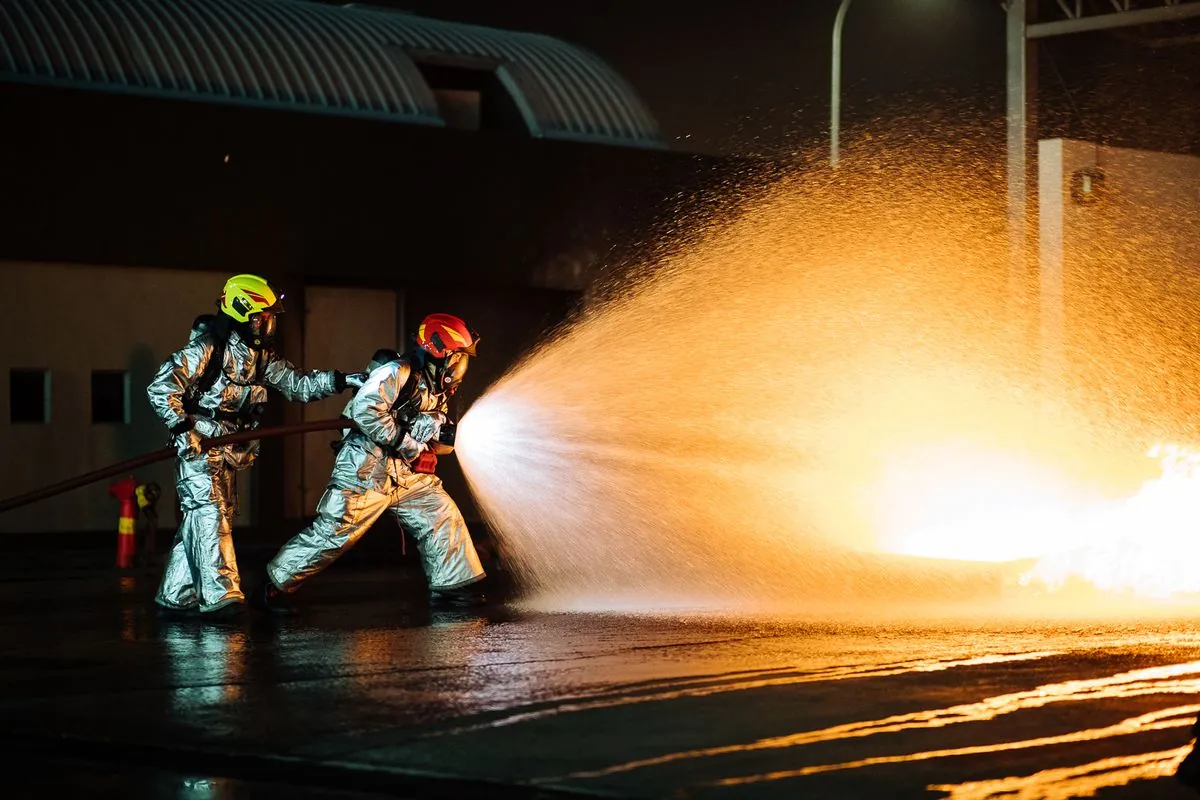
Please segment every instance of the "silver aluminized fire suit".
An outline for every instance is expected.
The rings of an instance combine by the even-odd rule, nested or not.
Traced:
[[[197,454],[190,448],[195,439],[221,436],[257,426],[254,410],[266,401],[268,389],[274,389],[291,401],[309,402],[327,397],[339,391],[336,371],[302,371],[268,351],[255,351],[233,330],[224,345],[223,365],[210,389],[198,397],[189,398],[189,389],[197,383],[217,344],[204,328],[193,329],[189,344],[164,362],[146,392],[154,411],[169,429],[175,429],[193,415],[195,428],[174,438],[177,451],[176,487],[184,515],[170,552],[155,602],[169,609],[210,612],[244,600],[232,537],[232,522],[237,513],[236,472],[250,467],[258,455],[259,442],[227,446]]]
[[[424,374],[413,374],[409,360],[403,359],[374,368],[342,413],[358,425],[358,431],[351,430],[342,438],[331,477],[319,502],[315,521],[285,544],[268,565],[267,576],[279,591],[294,592],[304,580],[320,572],[353,546],[384,512],[390,510],[415,539],[431,592],[461,588],[486,577],[461,512],[435,475],[412,472],[410,466],[437,436],[447,411],[445,398],[433,393]]]

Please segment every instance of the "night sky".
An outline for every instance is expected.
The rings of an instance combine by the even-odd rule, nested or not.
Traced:
[[[591,50],[615,67],[635,88],[659,120],[665,140],[679,150],[780,156],[827,144],[830,36],[838,0],[712,0],[702,3],[673,0],[374,0],[371,5],[395,7],[430,17],[550,34]],[[999,148],[1003,145],[1005,15],[997,0],[855,0],[848,12],[843,43],[843,128],[846,138],[903,120],[915,130],[936,136],[977,135]],[[1200,152],[1200,43],[1155,48],[1129,39],[1200,32],[1194,22],[1055,38],[1043,44],[1039,78],[1041,136],[1061,135],[1177,152]]]

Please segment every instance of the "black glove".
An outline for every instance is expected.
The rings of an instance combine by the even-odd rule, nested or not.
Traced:
[[[197,417],[193,415],[187,415],[184,420],[169,429],[172,436],[188,433],[196,430],[199,435],[206,438],[218,436],[224,432],[220,425],[213,420],[205,416]]]
[[[368,373],[364,372],[352,373],[347,374],[339,371],[334,371],[335,392],[340,393],[349,388],[356,390],[362,387],[368,377]]]
[[[174,439],[173,443],[182,455],[189,457],[199,457],[204,453],[200,443],[205,439],[219,436],[224,432],[220,424],[209,418],[189,415],[185,420],[170,429]]]

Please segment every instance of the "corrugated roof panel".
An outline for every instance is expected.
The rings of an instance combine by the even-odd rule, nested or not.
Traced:
[[[114,22],[108,15],[103,7],[87,8],[82,9],[87,18],[85,27],[79,34],[86,36],[89,30],[95,33],[90,38],[100,53],[100,59],[104,65],[105,76],[109,80],[124,83],[126,79],[120,54],[119,39]]]
[[[502,67],[503,79],[532,118],[538,136],[661,147],[655,121],[625,81],[595,55],[550,37],[438,21],[375,8],[334,6],[297,0],[0,0],[0,80],[59,84],[99,90],[197,96],[213,102],[247,103],[348,115],[380,117],[417,124],[443,125],[433,93],[409,53],[431,53]]]
[[[231,76],[229,88],[233,96],[262,100],[263,94],[253,77],[267,70],[266,64],[257,53],[258,48],[249,40],[245,26],[236,25],[236,19],[228,11],[217,5],[206,4],[197,7],[195,12],[205,20],[205,29],[213,43],[224,44],[222,56],[223,67],[227,75]]]
[[[296,99],[290,92],[283,89],[288,83],[284,67],[276,56],[271,45],[263,36],[256,19],[237,4],[213,4],[208,4],[214,14],[223,17],[222,21],[232,41],[247,54],[252,69],[241,78],[241,88],[247,95],[263,100],[277,100],[290,103]]]

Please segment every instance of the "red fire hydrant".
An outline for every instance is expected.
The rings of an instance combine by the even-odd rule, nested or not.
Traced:
[[[120,502],[116,563],[117,568],[124,569],[131,567],[136,549],[137,491],[137,484],[132,475],[125,479],[109,486],[108,493]]]

